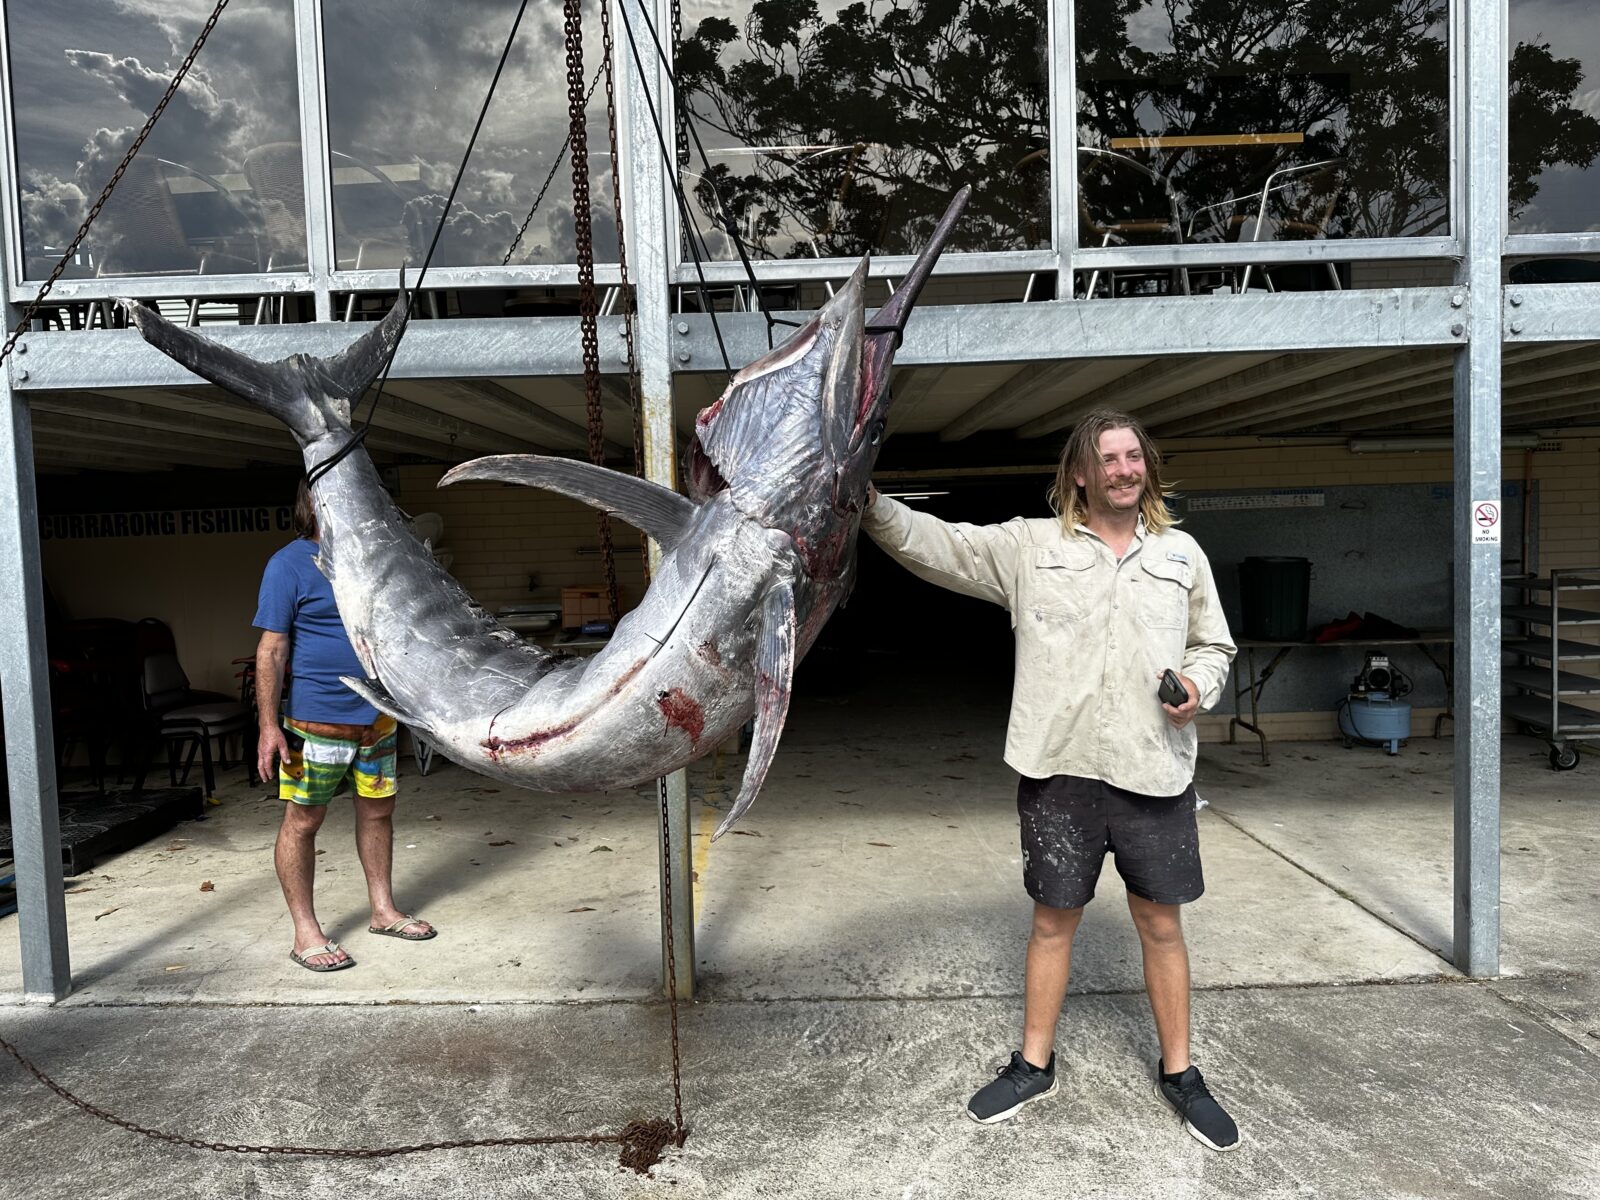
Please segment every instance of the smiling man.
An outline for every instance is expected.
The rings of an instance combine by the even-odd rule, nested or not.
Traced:
[[[1018,794],[1025,886],[1035,905],[1027,951],[1023,1043],[993,1080],[972,1096],[967,1113],[980,1123],[996,1123],[1056,1091],[1055,1033],[1068,982],[1072,941],[1108,852],[1113,854],[1142,945],[1144,973],[1159,1040],[1156,1089],[1196,1138],[1216,1151],[1235,1148],[1240,1134],[1190,1060],[1190,974],[1179,908],[1203,893],[1192,780],[1196,755],[1195,714],[1218,701],[1235,652],[1206,558],[1193,538],[1177,530],[1166,504],[1158,452],[1136,419],[1104,409],[1082,419],[1063,451],[1051,499],[1058,516],[986,526],[950,524],[872,492],[861,527],[891,556],[925,580],[1008,607],[1016,641],[1015,683],[1004,760],[1021,774]],[[1187,695],[1174,705],[1158,697],[1161,678],[1171,669]]]

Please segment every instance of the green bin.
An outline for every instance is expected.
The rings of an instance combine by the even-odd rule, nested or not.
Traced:
[[[1299,557],[1261,556],[1245,558],[1239,565],[1242,626],[1242,636],[1252,639],[1274,641],[1305,641],[1307,634],[1311,560]]]

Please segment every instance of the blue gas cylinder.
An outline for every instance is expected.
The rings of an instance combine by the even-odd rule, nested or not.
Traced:
[[[1352,696],[1343,703],[1338,712],[1338,722],[1347,747],[1357,741],[1383,745],[1389,755],[1397,755],[1400,741],[1409,738],[1411,729],[1411,705],[1404,701],[1392,699],[1387,692],[1375,691],[1361,696]]]

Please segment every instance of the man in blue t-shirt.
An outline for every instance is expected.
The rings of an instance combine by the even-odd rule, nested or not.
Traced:
[[[313,909],[315,839],[333,795],[354,784],[357,851],[366,877],[371,909],[369,932],[416,942],[434,937],[436,929],[396,908],[391,881],[397,725],[340,682],[342,677],[364,674],[341,620],[330,583],[315,564],[319,534],[308,486],[302,479],[293,510],[297,539],[271,557],[263,575],[254,625],[263,631],[256,655],[256,685],[260,727],[258,770],[263,781],[272,777],[275,765],[286,812],[275,845],[275,865],[295,928],[291,959],[311,971],[326,972],[355,966],[355,960],[324,933]],[[286,672],[290,683],[281,726],[278,719]]]

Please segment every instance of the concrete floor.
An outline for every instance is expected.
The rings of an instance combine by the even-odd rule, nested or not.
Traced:
[[[364,1162],[256,1161],[161,1147],[85,1117],[0,1060],[0,1111],[8,1113],[0,1196],[399,1196],[966,1197],[1024,1189],[1077,1197],[1600,1197],[1600,931],[1595,856],[1600,850],[1600,762],[1551,773],[1538,743],[1508,738],[1504,759],[1504,979],[1464,981],[1441,955],[1450,942],[1450,743],[1416,740],[1397,758],[1320,743],[1277,747],[1267,769],[1244,747],[1206,747],[1199,778],[1208,893],[1186,916],[1196,984],[1195,1055],[1246,1131],[1241,1152],[1216,1156],[1185,1136],[1150,1091],[1154,1043],[1121,886],[1109,863],[1080,934],[1061,1032],[1062,1093],[1005,1127],[979,1128],[959,1115],[964,1100],[1016,1044],[1028,902],[1020,889],[1013,776],[999,762],[1004,695],[980,688],[962,698],[862,696],[799,703],[766,791],[734,836],[706,843],[742,762],[702,763],[690,779],[697,812],[699,998],[683,1011],[685,1106],[693,1135],[646,1179],[617,1169],[613,1148],[493,1149]],[[558,798],[509,790],[445,764],[428,777],[406,776],[396,835],[396,893],[442,931],[421,945],[369,936],[347,809],[335,807],[322,839],[318,908],[360,965],[325,977],[295,968],[269,852],[280,806],[234,781],[218,809],[73,881],[68,899],[76,993],[55,1008],[8,1007],[0,1030],[66,1086],[141,1123],[223,1141],[367,1145],[598,1129],[669,1111],[665,1005],[659,1004],[654,793]],[[15,937],[0,945],[0,1003],[19,999]]]

